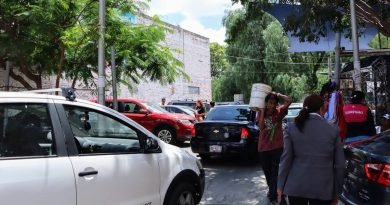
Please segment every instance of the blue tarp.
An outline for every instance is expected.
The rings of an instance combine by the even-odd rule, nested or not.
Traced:
[[[301,52],[324,51],[333,51],[336,45],[335,38],[335,33],[329,29],[326,37],[322,37],[318,43],[300,42],[298,38],[292,36],[290,32],[288,34],[290,41],[290,45],[289,52]],[[296,5],[276,4],[267,12],[272,15],[284,26],[285,19],[290,13],[299,11],[300,6]],[[359,48],[362,50],[371,48],[368,45],[368,44],[378,32],[374,26],[368,26],[359,38]],[[345,47],[346,50],[352,50],[352,43],[350,39],[346,38],[344,34],[342,34],[341,47]]]

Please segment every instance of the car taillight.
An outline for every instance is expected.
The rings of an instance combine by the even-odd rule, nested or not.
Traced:
[[[249,137],[249,133],[247,129],[246,128],[242,128],[241,131],[241,139],[247,139]]]
[[[196,134],[196,130],[194,126],[191,130],[191,136],[195,136]]]
[[[365,171],[367,178],[377,183],[385,186],[390,187],[390,164],[374,164],[370,163],[364,165]]]

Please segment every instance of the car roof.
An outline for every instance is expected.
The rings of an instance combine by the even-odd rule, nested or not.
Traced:
[[[64,97],[60,95],[41,94],[26,92],[6,92],[0,91],[0,99],[5,98],[22,98],[41,99],[47,99],[58,100],[62,100],[66,101],[67,99]],[[96,103],[90,101],[79,99],[77,99],[77,95],[75,101],[92,105],[96,105]]]
[[[249,108],[249,105],[248,104],[244,104],[234,105],[228,104],[230,105],[218,105],[213,108],[217,108],[230,107],[242,107]]]
[[[57,95],[44,94],[40,94],[27,92],[6,92],[0,91],[0,98],[27,98],[44,99],[51,99],[66,100],[65,97]]]
[[[293,103],[288,107],[291,108],[302,108],[303,107],[303,103]]]

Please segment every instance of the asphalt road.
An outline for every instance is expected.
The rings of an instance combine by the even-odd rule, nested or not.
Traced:
[[[266,183],[265,177],[259,162],[249,162],[237,157],[216,157],[206,161],[202,161],[206,174],[206,185],[203,197],[200,204],[205,205],[268,205],[270,204],[266,196],[268,189]],[[192,153],[188,143],[187,143],[180,147]],[[343,205],[340,201],[339,205]]]
[[[206,185],[204,194],[201,203],[206,205],[268,205],[268,199],[265,197],[268,190],[263,172],[259,162],[255,163],[246,161],[238,157],[218,157],[202,162],[206,172]],[[181,147],[191,153],[192,153],[188,143]]]

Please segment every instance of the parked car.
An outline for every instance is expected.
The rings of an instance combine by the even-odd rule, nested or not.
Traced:
[[[228,101],[224,102],[217,102],[214,104],[218,106],[221,105],[240,105],[241,103],[237,101]]]
[[[375,137],[356,143],[346,146],[345,151],[347,161],[346,162],[347,171],[343,187],[343,192],[340,200],[346,205],[354,205],[358,204],[371,205],[388,205],[390,202],[390,131],[382,133]]]
[[[191,140],[191,148],[194,153],[198,153],[200,157],[206,159],[214,155],[222,155],[230,153],[239,153],[251,158],[256,157],[257,155],[257,145],[259,133],[259,129],[254,121],[255,121],[255,112],[251,111],[247,105],[225,105],[223,106],[216,106],[209,112],[204,121],[195,124],[195,135]]]
[[[179,105],[191,107],[193,109],[195,109],[196,105],[196,101],[192,100],[173,100],[169,102],[168,101],[168,105]],[[210,109],[210,105],[209,102],[203,101],[202,101],[205,107],[207,113]]]
[[[190,140],[194,135],[194,124],[197,118],[184,114],[170,113],[156,104],[142,100],[135,99],[129,98],[125,98],[121,99],[118,99],[118,111],[131,119],[135,121],[144,127],[148,130],[152,132],[158,137],[165,142],[172,144],[179,143]],[[106,99],[106,105],[110,107],[112,103],[112,99]]]
[[[187,106],[173,105],[161,105],[161,107],[168,111],[168,112],[173,113],[188,114],[187,115],[195,117],[196,110],[192,109],[192,108]]]
[[[303,107],[303,103],[293,103],[289,106],[287,115],[284,117],[282,126],[285,127],[287,123],[292,122],[294,122],[294,120],[298,115],[300,111]]]
[[[201,199],[204,187],[204,171],[200,162],[193,156],[174,146],[164,143],[143,127],[116,111],[92,102],[66,97],[26,93],[0,92],[0,196],[2,204],[57,205],[119,205],[152,204],[168,205],[175,204],[197,204]]]

